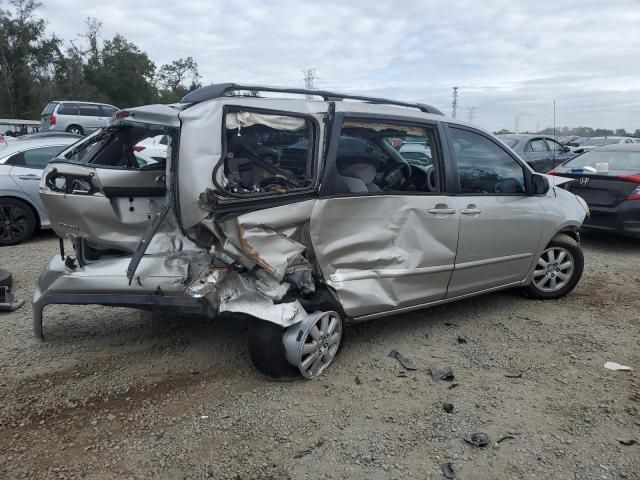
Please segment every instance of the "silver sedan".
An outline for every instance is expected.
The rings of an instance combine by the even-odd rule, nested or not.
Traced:
[[[0,246],[12,245],[20,243],[30,238],[37,228],[50,228],[49,218],[39,195],[39,185],[42,171],[49,161],[70,145],[78,140],[78,137],[70,135],[50,136],[39,136],[20,138],[13,141],[0,143]]]

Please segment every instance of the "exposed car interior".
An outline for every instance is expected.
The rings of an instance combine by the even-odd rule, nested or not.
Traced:
[[[158,157],[151,157],[135,148],[137,144],[146,139],[155,137],[160,133],[158,127],[150,128],[140,126],[122,125],[104,129],[80,142],[64,154],[65,158],[70,161],[95,165],[127,169],[165,170],[165,159]]]
[[[219,189],[233,195],[248,195],[276,193],[284,193],[309,187],[314,182],[314,169],[313,128],[309,120],[301,117],[275,115],[244,111],[231,111],[225,115],[224,159],[213,172],[213,181]]]

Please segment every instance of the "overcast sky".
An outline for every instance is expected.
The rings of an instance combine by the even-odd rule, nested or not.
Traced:
[[[197,0],[164,1],[141,0],[44,0],[40,13],[46,18],[49,30],[68,41],[83,31],[87,15],[103,21],[103,40],[119,32],[147,53],[158,66],[180,57],[192,56],[198,63],[203,82],[249,82],[303,87],[303,69],[314,67],[317,73],[316,87],[430,103],[451,115],[451,86],[459,86],[458,118],[468,118],[468,108],[475,107],[475,123],[489,129],[514,128],[514,117],[519,116],[520,131],[553,125],[553,99],[557,101],[557,125],[640,129],[640,0],[630,0],[530,1],[507,0],[463,1],[450,0],[377,2],[372,0],[236,0],[232,2]]]

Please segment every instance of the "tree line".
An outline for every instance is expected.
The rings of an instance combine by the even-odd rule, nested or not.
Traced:
[[[636,129],[633,133],[627,132],[624,128],[616,129],[609,129],[585,127],[577,127],[573,128],[564,126],[555,129],[555,135],[558,137],[568,136],[593,137],[618,136],[629,137],[635,137],[640,138],[640,129]],[[524,131],[518,133],[529,134],[554,135],[554,131],[553,127],[548,127],[537,132]],[[513,134],[514,132],[507,129],[503,129],[494,133],[498,135],[507,134]]]
[[[103,102],[121,108],[153,103],[175,103],[187,92],[200,86],[200,77],[196,61],[191,57],[181,58],[157,67],[147,54],[120,34],[116,34],[113,38],[102,40],[101,35],[102,24],[97,18],[87,18],[85,31],[78,35],[78,39],[66,41],[46,32],[46,22],[36,14],[41,4],[35,0],[10,0],[8,9],[0,9],[0,118],[38,119],[44,106],[48,101],[56,99],[67,99]]]

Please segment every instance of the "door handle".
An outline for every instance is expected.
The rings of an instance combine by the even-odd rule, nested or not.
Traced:
[[[452,208],[433,208],[428,210],[428,213],[436,215],[446,215],[455,214],[456,210]]]
[[[461,213],[467,215],[476,215],[482,213],[482,210],[470,205],[469,207],[461,210]]]
[[[40,180],[40,176],[32,174],[27,174],[29,175],[19,175],[18,178],[24,180]]]

